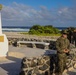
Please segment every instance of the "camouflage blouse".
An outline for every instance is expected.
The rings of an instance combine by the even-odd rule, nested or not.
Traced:
[[[66,38],[61,37],[57,39],[56,44],[56,48],[58,53],[64,53],[63,50],[65,49],[69,49],[70,51],[70,43],[68,39]]]

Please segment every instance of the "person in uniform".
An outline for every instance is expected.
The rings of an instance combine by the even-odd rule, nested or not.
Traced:
[[[76,46],[76,28],[73,33],[73,40],[75,44],[75,48]]]
[[[57,39],[56,44],[57,53],[58,59],[58,69],[56,73],[56,75],[62,75],[62,74],[66,67],[67,53],[69,53],[70,49],[70,43],[68,39],[67,38],[67,32],[65,31],[63,31],[62,36]]]
[[[67,37],[70,43],[72,43],[72,32],[71,28],[68,28],[67,35]]]

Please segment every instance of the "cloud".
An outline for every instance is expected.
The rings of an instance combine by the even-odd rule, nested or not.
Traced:
[[[75,14],[76,10],[73,8],[62,8],[62,9],[58,11],[60,16],[61,16],[64,21],[67,20],[68,21],[72,21],[73,19],[73,22],[76,18],[76,12]]]
[[[35,9],[31,6],[26,5],[22,4],[19,4],[15,2],[13,3],[12,4],[8,6],[4,6],[2,12],[2,21],[3,25],[12,25],[16,26],[14,25],[18,26],[22,26],[20,25],[25,26],[30,26],[35,24],[46,25],[62,26],[66,25],[65,26],[75,25],[76,24],[75,19],[76,21],[76,11],[75,7],[63,7],[56,9],[51,10],[53,9],[49,9],[45,6],[40,6],[39,9]]]
[[[76,15],[75,11],[76,13],[76,8],[74,7],[65,7],[58,10],[58,18],[59,18],[61,23],[66,26],[76,26]]]

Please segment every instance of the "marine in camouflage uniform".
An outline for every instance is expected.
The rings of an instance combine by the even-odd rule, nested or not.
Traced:
[[[75,41],[75,48],[76,46],[76,28],[73,32],[73,45],[74,43]]]
[[[70,43],[68,39],[67,38],[67,33],[65,32],[63,32],[61,37],[58,38],[56,42],[57,53],[58,57],[58,69],[56,73],[56,75],[62,75],[62,74],[66,67],[67,55],[68,51],[69,53],[70,47]]]
[[[72,37],[73,33],[71,29],[72,28],[68,28],[67,33],[67,37],[70,42],[71,44],[72,42]]]

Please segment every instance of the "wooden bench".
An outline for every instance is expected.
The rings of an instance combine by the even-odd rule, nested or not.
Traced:
[[[42,48],[42,44],[44,49],[48,49],[49,45],[49,43],[41,42],[28,41],[18,41],[17,44],[17,46],[20,46],[24,44],[24,45],[31,44],[33,48],[35,48],[40,45]]]

